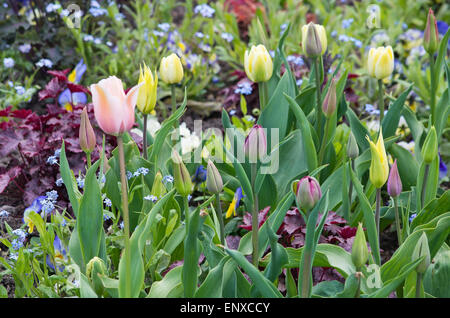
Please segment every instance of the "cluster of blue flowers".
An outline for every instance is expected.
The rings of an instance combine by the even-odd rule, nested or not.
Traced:
[[[149,170],[148,168],[140,167],[133,173],[131,171],[127,171],[126,173],[127,175],[127,179],[129,180],[134,177],[137,177],[141,175],[146,176],[144,175],[148,174]]]
[[[201,5],[197,5],[194,9],[194,13],[196,14],[200,14],[204,17],[208,18],[212,18],[214,16],[215,10],[207,4],[199,4]]]
[[[21,229],[17,229],[13,231],[12,230],[12,234],[16,236],[11,242],[11,246],[12,250],[14,250],[10,252],[9,258],[12,260],[17,260],[18,256],[18,253],[13,251],[17,251],[21,248],[24,247],[24,242],[26,238],[27,235],[25,231]]]
[[[234,92],[235,94],[250,95],[252,92],[252,85],[250,82],[246,81],[238,84],[237,87]]]
[[[44,66],[48,68],[52,68],[53,64],[53,63],[50,59],[44,58],[40,59],[36,64],[36,66],[40,67],[44,67]]]
[[[144,197],[144,200],[147,200],[152,202],[155,203],[158,199],[156,196],[152,195],[148,195]]]
[[[47,164],[54,165],[54,164],[58,164],[58,160],[57,160],[60,156],[60,151],[62,150],[58,149],[56,151],[55,149],[54,155],[48,157],[47,162]]]

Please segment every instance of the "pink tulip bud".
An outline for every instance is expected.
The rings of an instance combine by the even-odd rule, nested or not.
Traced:
[[[125,95],[122,82],[118,77],[111,76],[106,79],[101,80],[98,84],[94,84],[90,86],[94,108],[95,117],[100,127],[105,133],[116,136],[130,130],[134,124],[135,120],[134,110],[136,105],[138,94],[138,89],[143,83],[137,85],[133,87]]]
[[[439,40],[439,36],[437,26],[437,22],[432,9],[430,7],[429,12],[427,18],[426,27],[424,33],[423,45],[426,51],[430,54],[431,54],[435,53],[438,48]]]
[[[397,166],[397,161],[395,160],[390,172],[389,177],[387,183],[388,194],[392,197],[397,197],[402,191],[402,185]]]
[[[254,125],[251,129],[245,140],[244,146],[244,150],[245,154],[249,159],[249,163],[256,163],[257,160],[263,158],[266,154],[267,149],[267,145],[266,136],[263,128],[259,125]]]
[[[322,195],[321,189],[318,181],[314,177],[306,176],[293,184],[293,190],[296,195],[297,203],[299,207],[305,209],[303,210],[310,211],[317,203]]]
[[[333,78],[330,85],[326,95],[323,102],[322,107],[323,112],[326,117],[329,118],[332,116],[336,109],[336,84],[334,79]]]
[[[85,106],[81,114],[81,120],[79,132],[79,142],[81,147],[83,151],[87,153],[91,153],[94,149],[96,144],[96,137],[88,116],[86,107]]]

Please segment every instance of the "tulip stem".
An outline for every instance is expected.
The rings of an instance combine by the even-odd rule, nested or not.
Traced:
[[[360,272],[361,270],[362,269],[358,268],[355,274],[356,278],[357,276],[358,282],[358,286],[356,291],[355,298],[360,298],[361,284],[361,279],[362,273]]]
[[[251,166],[251,173],[252,187],[254,198],[254,204],[252,214],[252,248],[253,246],[252,260],[253,264],[257,267],[258,266],[259,256],[258,232],[259,228],[258,215],[258,196],[255,188],[255,184],[257,169],[257,163],[252,163]]]
[[[349,190],[349,215],[350,215],[352,203],[352,199],[353,183],[351,178],[350,177]],[[350,169],[354,172],[354,160],[353,160],[350,158],[349,157],[350,162],[350,166],[349,164]]]
[[[416,286],[415,298],[420,298],[420,294],[422,282],[422,273],[417,273]]]
[[[184,206],[185,213],[185,217],[186,233],[188,233],[189,227],[189,205],[188,198],[187,196],[183,196]]]
[[[86,158],[88,170],[91,166],[91,154],[90,152],[86,152]]]
[[[376,206],[375,217],[376,227],[378,236],[378,240],[380,243],[380,214],[381,196],[381,188],[377,188],[376,191]]]
[[[125,297],[127,298],[131,297],[131,257],[130,242],[129,238],[130,234],[129,223],[128,198],[127,191],[127,181],[125,169],[125,160],[124,153],[123,138],[120,134],[117,138],[119,154],[119,160],[121,183],[122,198],[123,214],[124,225],[125,239],[125,247],[126,275],[126,282]]]
[[[260,103],[260,107],[261,111],[266,107],[268,100],[268,90],[267,83],[265,82],[259,82],[258,84]]]
[[[379,79],[378,81],[379,93],[379,102],[380,120],[380,129],[382,126],[382,122],[384,118],[384,88],[382,80],[383,79]]]
[[[220,228],[220,240],[222,245],[225,246],[225,239],[224,224],[222,210],[220,201],[220,197],[219,193],[217,193],[215,194],[216,204],[216,210],[217,216],[219,220]]]
[[[425,204],[424,204],[427,182],[428,177],[429,173],[429,169],[430,165],[429,164],[425,164],[424,178],[423,181],[421,192],[421,209],[423,209],[423,208]]]
[[[144,120],[143,129],[143,157],[146,161],[148,159],[147,146],[147,114],[143,114],[143,122]]]
[[[395,211],[396,227],[397,234],[398,240],[398,245],[399,247],[402,243],[402,236],[401,231],[400,220],[398,210],[398,199],[397,197],[393,197]]]
[[[321,146],[320,144],[319,157],[319,167],[322,165],[324,157],[325,149],[328,141],[327,140],[327,132],[329,128],[330,119],[327,117],[326,119],[325,128],[323,136]],[[320,172],[319,170],[317,179],[320,181],[320,176],[321,170]]]
[[[435,124],[436,117],[435,110],[436,105],[435,94],[436,89],[435,87],[435,83],[436,83],[434,79],[435,74],[434,63],[434,58],[433,54],[429,54],[430,64],[430,90],[431,88],[430,97],[431,121],[434,126]]]
[[[176,110],[177,106],[176,105],[176,89],[175,84],[171,84],[171,99],[172,105],[171,114],[173,114]]]
[[[320,139],[322,128],[322,115],[321,94],[321,86],[320,79],[318,58],[314,58],[313,61],[315,73],[316,89],[316,122],[317,134]]]

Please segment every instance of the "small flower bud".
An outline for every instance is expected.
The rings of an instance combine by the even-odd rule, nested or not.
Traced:
[[[162,181],[164,179],[163,178],[162,174],[158,171],[155,176],[151,191],[151,195],[155,196],[156,198],[160,198],[166,194],[168,192],[167,191]]]
[[[386,182],[388,178],[389,174],[389,167],[382,134],[382,130],[380,129],[378,140],[376,144],[371,141],[367,135],[366,138],[369,142],[371,150],[371,164],[369,172],[369,178],[372,184],[377,188],[381,188]]]
[[[173,148],[172,155],[174,180],[175,187],[178,193],[183,196],[188,196],[192,191],[192,183],[191,178],[188,171],[181,158],[177,151]]]
[[[369,253],[368,250],[366,239],[364,233],[361,222],[360,224],[359,222],[355,238],[353,242],[351,255],[353,264],[354,264],[357,270],[361,269],[361,268],[367,261]]]
[[[104,290],[104,286],[101,280],[98,275],[106,275],[107,273],[107,268],[104,261],[100,258],[99,257],[95,257],[90,260],[86,266],[86,276],[88,277],[92,284],[96,293],[100,296],[103,294]]]
[[[207,176],[206,183],[208,191],[212,193],[216,194],[220,193],[223,189],[223,183],[222,178],[218,170],[214,164],[211,160],[208,160],[207,169]]]
[[[293,183],[293,190],[296,196],[298,206],[303,209],[307,211],[311,210],[318,202],[322,195],[321,189],[318,181],[313,177],[307,176]]]
[[[359,154],[359,150],[358,145],[355,138],[353,133],[350,131],[347,144],[347,156],[351,159],[355,159]]]
[[[391,168],[388,180],[387,185],[388,194],[392,197],[396,197],[399,196],[402,191],[402,183],[399,174],[397,166],[397,160],[395,159],[394,163]]]
[[[330,85],[327,93],[325,97],[322,105],[322,109],[324,114],[327,118],[330,118],[334,113],[336,109],[336,84],[334,79],[333,78]]]
[[[304,51],[307,56],[312,58],[320,56],[322,51],[322,47],[318,33],[312,22],[310,22],[307,26],[306,33],[306,37],[304,43],[305,43],[304,47]]]
[[[157,96],[157,90],[158,78],[155,70],[155,77],[149,68],[144,64],[144,73],[142,70],[142,66],[140,69],[139,84],[143,83],[139,88],[137,102],[137,107],[143,114],[147,114],[151,113],[154,109],[156,104]]]
[[[426,27],[424,33],[423,46],[426,51],[430,54],[434,54],[437,50],[439,45],[439,36],[436,19],[433,11],[430,7],[429,12],[427,18]]]
[[[259,125],[254,125],[251,129],[245,140],[244,145],[244,150],[245,154],[249,159],[249,163],[256,163],[258,159],[263,158],[266,154],[267,149],[267,145],[266,136],[263,128]]]
[[[327,48],[327,40],[325,28],[321,25],[310,22],[309,24],[302,27],[302,46],[305,54],[309,57],[317,57],[324,54]]]
[[[96,139],[94,131],[90,122],[89,119],[87,112],[87,108],[85,107],[82,112],[81,115],[81,120],[79,132],[79,140],[80,146],[83,151],[87,153],[91,153],[94,149],[96,144]]]
[[[434,159],[436,156],[438,152],[438,147],[436,131],[434,126],[432,126],[427,135],[422,147],[422,151],[421,151],[423,159],[426,164],[430,164]]]
[[[417,273],[421,273],[421,274],[425,273],[425,272],[430,264],[430,252],[428,244],[428,240],[426,235],[427,234],[423,233],[416,245],[412,255],[412,261],[414,261],[418,259],[423,256],[425,256],[425,258],[417,265],[416,269],[415,269]]]

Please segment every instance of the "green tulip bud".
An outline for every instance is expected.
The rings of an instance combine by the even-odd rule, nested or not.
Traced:
[[[423,46],[428,53],[430,54],[434,54],[438,48],[439,46],[439,36],[436,19],[433,11],[430,7],[429,12],[427,18],[426,27],[424,31]]]
[[[334,79],[333,78],[330,85],[326,95],[323,102],[322,107],[323,112],[326,117],[329,118],[333,115],[336,109],[336,83]]]
[[[162,181],[163,177],[161,173],[159,172],[157,172],[155,176],[151,191],[151,194],[156,197],[159,198],[163,197],[167,192],[167,191]]]
[[[351,159],[355,159],[359,154],[359,150],[358,145],[355,138],[353,133],[351,131],[348,138],[347,147],[347,156]]]
[[[222,178],[218,170],[214,164],[211,160],[208,160],[207,169],[207,176],[206,183],[208,191],[215,194],[222,192],[223,188],[223,183]]]
[[[364,233],[361,222],[360,224],[359,222],[355,238],[353,243],[351,255],[353,264],[354,264],[357,270],[358,270],[367,262],[368,256],[369,254],[365,236]]]
[[[429,164],[433,161],[436,156],[438,152],[437,134],[434,126],[432,126],[427,135],[422,147],[422,155],[423,159],[426,164]]]
[[[173,166],[174,180],[174,184],[177,192],[183,196],[187,196],[191,194],[192,190],[192,183],[191,178],[188,171],[181,158],[177,151],[173,148],[172,155]]]
[[[98,257],[95,257],[90,260],[86,266],[86,275],[89,279],[92,284],[97,295],[101,296],[104,292],[104,287],[102,282],[98,275],[106,275],[107,273],[107,268],[105,263],[102,259]]]
[[[423,256],[425,256],[425,258],[420,262],[416,268],[416,272],[421,274],[425,273],[425,272],[430,264],[430,252],[428,244],[428,240],[426,235],[427,234],[423,233],[416,245],[412,255],[412,260],[414,261],[418,259]]]

